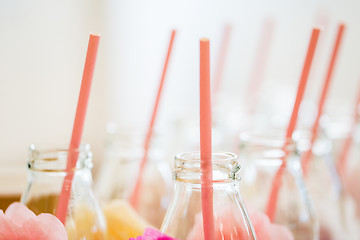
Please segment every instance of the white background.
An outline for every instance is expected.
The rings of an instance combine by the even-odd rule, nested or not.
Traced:
[[[272,19],[275,23],[275,32],[262,90],[264,96],[276,96],[281,86],[289,86],[288,95],[294,96],[312,27],[321,24],[323,31],[309,82],[308,98],[317,99],[319,91],[325,72],[338,23],[343,20],[347,27],[333,80],[328,107],[349,108],[354,101],[360,77],[360,27],[360,2],[356,0],[322,0],[232,1],[228,0],[218,1],[173,1],[159,0],[153,1],[97,0],[33,0],[0,0],[0,166],[17,166],[25,170],[27,155],[29,143],[58,143],[67,144],[70,138],[85,57],[89,32],[102,34],[96,69],[84,131],[83,142],[91,143],[95,156],[96,167],[101,164],[107,123],[113,121],[123,128],[131,126],[142,129],[147,125],[161,73],[170,33],[173,28],[177,30],[173,53],[169,67],[157,125],[171,124],[172,119],[197,112],[198,96],[199,37],[210,37],[212,66],[216,59],[224,25],[232,24],[232,31],[221,90],[225,94],[235,96],[240,102],[246,88],[263,24],[266,19]],[[292,104],[291,97],[288,102]]]

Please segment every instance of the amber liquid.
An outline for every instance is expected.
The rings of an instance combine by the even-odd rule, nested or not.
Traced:
[[[0,193],[0,209],[4,211],[4,213],[7,208],[11,203],[20,201],[20,195],[1,195]]]
[[[85,205],[79,205],[73,208],[72,218],[67,217],[66,226],[66,230],[68,234],[68,240],[82,240],[84,239],[89,240],[106,240],[106,230],[100,229],[96,222],[96,216],[93,210]],[[49,195],[41,196],[36,198],[32,198],[26,204],[35,214],[46,213],[50,213],[54,215],[58,200],[58,195],[53,194]]]

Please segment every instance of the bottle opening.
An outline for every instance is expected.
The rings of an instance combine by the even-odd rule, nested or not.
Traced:
[[[67,160],[70,153],[68,147],[58,146],[43,146],[39,145],[31,144],[29,148],[28,169],[35,171],[56,172],[62,172],[66,171]],[[71,170],[76,170],[86,168],[92,169],[92,155],[89,144],[84,144],[77,149],[73,149],[71,152],[72,157],[77,158],[76,168]]]
[[[175,169],[173,173],[173,177],[176,182],[179,182],[195,184],[201,184],[201,161],[200,152],[189,152],[185,153],[180,153],[175,156]],[[226,152],[219,152],[217,153],[212,153],[212,161],[213,183],[229,183],[240,180],[239,172],[240,166],[237,155],[232,153]]]

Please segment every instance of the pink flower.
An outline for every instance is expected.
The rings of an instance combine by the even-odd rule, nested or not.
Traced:
[[[23,240],[66,240],[68,239],[66,231],[62,223],[53,215],[45,213],[41,214],[37,216],[23,204],[18,202],[15,202],[8,207],[5,213],[0,209],[0,239]]]
[[[131,238],[128,240],[177,240],[174,238],[172,238],[154,229],[150,228],[146,228],[144,233],[143,236],[139,236],[136,238]]]
[[[252,222],[258,240],[294,240],[294,238],[292,234],[285,226],[277,224],[271,223],[267,215],[262,212],[257,210],[254,208],[248,206],[248,210],[249,216]]]
[[[255,232],[256,236],[258,240],[294,240],[294,238],[289,230],[284,226],[276,224],[271,223],[268,217],[263,213],[259,211],[254,208],[248,207],[249,218],[251,219]],[[244,225],[237,216],[232,214],[231,209],[224,207],[219,213],[216,218],[215,229],[215,240],[246,239],[247,230]],[[185,240],[204,240],[202,214],[200,213],[195,216],[195,223],[192,229]]]

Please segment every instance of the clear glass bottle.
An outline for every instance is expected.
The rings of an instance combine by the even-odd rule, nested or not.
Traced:
[[[108,135],[108,139],[105,151],[105,161],[99,174],[96,185],[96,191],[104,204],[116,199],[128,200],[133,190],[135,182],[134,180],[139,170],[140,162],[143,156],[143,143],[144,139],[142,134],[138,134],[137,131],[122,131],[122,134],[113,133]],[[140,194],[140,198],[137,211],[142,217],[155,227],[160,228],[162,222],[169,204],[172,191],[171,174],[170,166],[164,157],[164,152],[157,147],[159,139],[155,136],[151,144],[148,159],[142,178],[142,190]]]
[[[287,164],[282,179],[282,184],[278,196],[278,200],[273,222],[287,227],[292,233],[295,240],[314,240],[318,239],[318,223],[315,217],[312,204],[309,198],[303,179],[299,156],[296,151],[294,143],[289,139],[287,148],[283,149],[285,138],[273,132],[268,134],[260,134],[240,133],[240,160],[244,168],[244,177],[239,187],[241,188],[245,199],[252,204],[258,209],[265,213],[274,177],[282,163],[283,158],[287,151]]]
[[[347,191],[351,196],[355,202],[357,210],[356,209],[357,215],[357,217],[360,221],[360,189],[358,184],[360,181],[360,163],[359,159],[360,153],[360,121],[358,121],[357,124],[355,131],[353,134],[353,141],[351,149],[349,156],[347,167],[345,174],[345,188]]]
[[[173,179],[175,182],[175,190],[168,210],[161,228],[162,232],[170,236],[180,240],[200,240],[204,238],[203,233],[201,207],[201,184],[200,153],[196,152],[177,154],[175,160],[175,168],[173,174]],[[215,240],[222,239],[226,240],[231,239],[247,240],[256,238],[253,228],[244,205],[237,185],[240,179],[239,174],[240,165],[237,160],[237,155],[230,153],[213,153],[212,157],[213,179],[213,195],[215,230]]]
[[[349,132],[349,122],[345,116],[331,120],[327,117],[322,119],[322,128],[314,145],[312,151],[312,158],[309,165],[308,173],[305,177],[305,181],[314,204],[315,210],[319,220],[320,228],[320,239],[334,240],[339,239],[359,239],[360,235],[360,222],[356,215],[356,204],[353,198],[346,192],[336,168],[336,164],[344,142]]]
[[[79,152],[76,168],[72,170],[74,173],[68,210],[65,226],[70,240],[101,240],[106,239],[106,224],[104,216],[91,188],[92,186],[92,176],[91,172],[92,164],[92,156],[89,145],[84,145],[79,149],[73,150]],[[28,182],[27,187],[21,197],[21,202],[28,206],[35,214],[46,213],[55,214],[58,198],[61,191],[63,182],[66,175],[66,164],[68,152],[68,148],[38,148],[34,145],[31,145],[29,150],[28,169]]]

